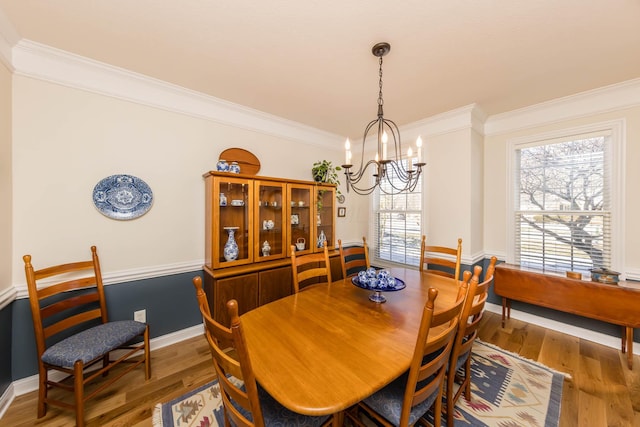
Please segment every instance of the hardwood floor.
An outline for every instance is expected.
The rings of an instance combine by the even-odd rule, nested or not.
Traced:
[[[486,311],[480,330],[480,339],[530,359],[538,361],[554,369],[572,375],[564,383],[561,411],[560,427],[583,426],[594,427],[607,426],[640,426],[640,358],[634,355],[634,368],[631,372],[626,366],[626,357],[618,350],[512,319],[508,321],[504,330],[500,325],[500,316]],[[203,337],[198,337],[152,352],[152,379],[145,383],[142,368],[132,372],[87,404],[87,426],[150,426],[154,406],[158,403],[168,401],[197,386],[206,383],[214,377],[209,351]],[[73,412],[50,407],[45,418],[36,419],[37,396],[35,391],[16,398],[0,422],[1,426],[70,426],[74,424]]]

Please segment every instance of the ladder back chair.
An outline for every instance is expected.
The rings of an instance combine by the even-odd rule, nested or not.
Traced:
[[[454,422],[455,405],[462,393],[468,402],[471,398],[471,361],[472,347],[476,338],[488,296],[488,291],[493,278],[497,258],[493,256],[487,269],[484,282],[479,283],[479,278],[483,267],[476,266],[469,284],[466,298],[463,307],[453,348],[451,353],[446,382],[446,403],[447,425],[452,427]],[[454,382],[460,385],[454,394]],[[465,277],[472,273],[465,271]]]
[[[426,236],[423,235],[422,238],[419,270],[431,273],[453,278],[460,280],[461,253],[462,251],[462,239],[458,237],[457,247],[453,248],[441,246],[426,245]]]
[[[428,292],[428,300],[425,305],[414,352],[409,370],[391,383],[358,404],[355,409],[347,413],[348,418],[358,426],[364,425],[358,416],[361,409],[367,416],[384,426],[411,426],[418,422],[424,425],[430,425],[422,418],[432,407],[436,427],[441,426],[442,398],[445,374],[467,289],[467,283],[460,287],[455,303],[443,310],[435,311],[435,303],[438,293],[438,289],[430,288]]]
[[[343,248],[340,238],[338,242],[343,278],[346,278],[357,275],[358,272],[370,268],[370,265],[367,242],[365,237],[363,237],[363,246],[352,246]]]
[[[212,356],[214,368],[219,382],[224,412],[225,426],[258,427],[273,425],[284,426],[307,426],[311,427],[329,425],[332,420],[332,416],[316,417],[306,416],[292,412],[281,405],[259,386],[256,381],[247,349],[241,321],[238,314],[237,300],[231,300],[227,302],[227,306],[231,320],[230,328],[225,327],[214,320],[211,316],[205,292],[202,287],[202,280],[200,276],[195,276],[193,280],[199,307],[205,327],[205,334]]]
[[[46,414],[48,404],[76,410],[76,426],[84,426],[84,407],[86,401],[139,365],[144,363],[146,380],[151,376],[149,340],[149,328],[147,324],[131,320],[109,321],[98,255],[96,247],[91,246],[92,260],[68,263],[35,270],[31,262],[32,256],[26,254],[23,258],[36,341],[39,381],[37,414],[39,419]],[[132,363],[108,380],[103,381],[89,392],[86,388],[88,384],[100,376],[104,376],[123,361]],[[74,393],[74,403],[50,397],[48,392],[53,386]],[[56,382],[48,377],[49,371],[58,371],[65,375],[64,379]],[[111,361],[110,352],[118,349],[127,351]],[[101,368],[86,372],[86,368],[101,362]],[[142,340],[132,344],[137,337]]]
[[[325,282],[330,284],[332,281],[329,255],[326,240],[323,245],[323,252],[299,256],[296,255],[296,248],[292,244],[291,251],[291,261],[293,278],[294,292],[296,293],[308,286]],[[317,279],[314,283],[312,279]],[[319,283],[317,280],[321,280]]]

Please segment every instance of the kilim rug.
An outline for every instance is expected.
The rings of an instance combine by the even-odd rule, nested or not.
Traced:
[[[477,340],[473,347],[472,364],[472,399],[469,403],[462,396],[457,402],[455,416],[455,427],[469,426],[506,427],[526,426],[535,427],[558,427],[564,375],[536,362],[530,361],[491,345]],[[159,427],[224,426],[219,386],[216,380],[167,403],[157,405],[154,411],[153,425]],[[447,425],[444,419],[442,424]]]

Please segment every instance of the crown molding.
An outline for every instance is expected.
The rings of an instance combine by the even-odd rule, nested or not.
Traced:
[[[560,98],[489,117],[484,125],[484,134],[488,136],[520,130],[564,121],[622,109],[640,106],[640,78],[638,78]]]
[[[20,38],[17,32],[2,9],[0,7],[0,60],[10,71],[14,71],[12,63],[12,47],[18,42]]]
[[[411,123],[400,127],[400,131],[412,137],[416,137],[421,134],[426,137],[431,137],[449,133],[460,130],[472,129],[484,135],[484,123],[486,119],[486,115],[477,104],[471,104],[417,121]]]
[[[15,74],[107,96],[186,115],[294,141],[335,149],[340,146],[341,136],[324,131],[296,122],[207,95],[140,74],[24,39],[22,39],[13,47],[11,60]]]

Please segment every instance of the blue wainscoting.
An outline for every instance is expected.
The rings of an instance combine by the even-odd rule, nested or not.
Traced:
[[[10,385],[12,381],[12,354],[11,350],[12,328],[12,308],[13,304],[8,304],[7,306],[0,310],[0,396],[2,396]]]

